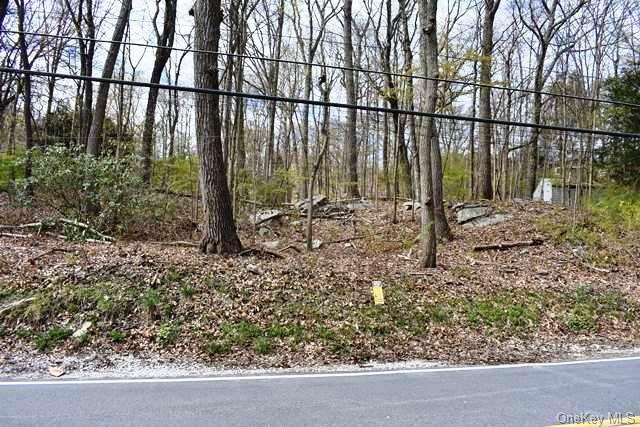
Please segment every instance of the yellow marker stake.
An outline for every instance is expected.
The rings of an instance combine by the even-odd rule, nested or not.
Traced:
[[[384,295],[382,286],[382,282],[376,281],[374,283],[373,281],[372,292],[373,296],[375,305],[384,305]]]

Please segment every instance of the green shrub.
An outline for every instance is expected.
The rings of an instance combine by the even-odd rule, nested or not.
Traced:
[[[595,192],[593,199],[589,206],[589,210],[593,217],[593,221],[603,228],[607,232],[618,235],[624,234],[630,231],[640,231],[640,192],[634,190],[628,187],[610,185]]]
[[[113,343],[121,343],[125,341],[127,337],[126,333],[122,331],[113,329],[110,333],[110,337]]]
[[[226,340],[217,339],[213,339],[206,343],[204,350],[207,354],[211,355],[215,355],[227,353],[231,348],[230,343]]]
[[[72,329],[55,326],[44,332],[37,335],[35,339],[36,347],[40,352],[44,352],[48,351],[52,349],[64,341],[73,334]]]
[[[0,190],[8,191],[13,189],[13,185],[14,181],[23,179],[24,172],[24,168],[19,166],[18,156],[5,153],[0,153]]]
[[[175,323],[166,323],[161,325],[158,331],[157,337],[158,341],[161,345],[166,346],[171,345],[175,343],[178,337],[180,330],[180,325]]]
[[[158,289],[150,288],[143,297],[143,305],[147,310],[152,311],[157,310],[161,303],[161,298],[160,293]]]
[[[101,230],[117,230],[126,227],[127,222],[137,210],[149,205],[143,200],[147,198],[134,157],[117,159],[110,157],[96,157],[60,146],[52,146],[44,149],[34,149],[32,153],[33,177],[29,180],[33,187],[35,196],[42,205],[58,212],[65,217],[88,223]],[[22,181],[22,186],[28,184]]]
[[[267,354],[271,352],[272,350],[272,346],[268,338],[264,337],[258,337],[254,342],[254,343],[253,347],[257,354]]]

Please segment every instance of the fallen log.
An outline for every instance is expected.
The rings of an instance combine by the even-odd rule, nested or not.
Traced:
[[[505,250],[520,247],[541,246],[545,241],[541,239],[532,239],[532,240],[512,242],[506,242],[484,245],[476,246],[472,249],[475,252],[494,250]]]
[[[263,255],[267,254],[276,258],[283,259],[286,257],[278,252],[273,251],[261,246],[262,247],[251,247],[244,250],[239,253],[240,256],[251,255]]]

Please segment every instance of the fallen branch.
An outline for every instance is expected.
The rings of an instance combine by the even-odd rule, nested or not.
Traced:
[[[494,244],[475,246],[473,249],[474,252],[493,250],[503,250],[520,247],[540,246],[545,242],[541,239],[533,239],[527,241],[509,242],[505,242]]]
[[[75,252],[75,250],[73,249],[61,248],[52,248],[37,255],[28,259],[27,262],[31,264],[32,264],[37,260],[45,256],[58,252]]]
[[[0,233],[0,237],[20,238],[24,239],[31,238],[32,236],[31,234],[27,235],[11,233]]]
[[[31,302],[35,300],[35,297],[28,297],[17,301],[11,302],[3,306],[0,306],[0,315],[2,315],[7,312]]]
[[[170,242],[153,242],[156,244],[165,246],[184,247],[190,247],[199,248],[200,244],[196,242],[182,241],[174,241]]]
[[[262,255],[266,254],[272,256],[276,258],[283,259],[285,258],[285,256],[278,252],[273,251],[268,249],[264,247],[251,247],[244,250],[239,253],[240,256],[251,255]]]
[[[91,233],[95,235],[104,241],[113,242],[115,239],[112,237],[104,234],[91,227],[87,224],[72,220],[61,218],[59,221],[63,224],[71,226],[82,229]]]
[[[291,249],[298,253],[301,253],[301,249],[294,245],[289,245],[285,247],[279,250],[281,251],[278,251],[282,253],[284,252],[290,249]]]

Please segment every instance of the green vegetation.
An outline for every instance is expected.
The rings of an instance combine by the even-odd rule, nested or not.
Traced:
[[[254,341],[253,348],[258,354],[267,354],[271,352],[272,350],[272,346],[268,338],[264,337],[259,337]]]
[[[540,299],[537,294],[530,293],[518,294],[511,294],[507,293],[472,299],[466,307],[466,315],[470,324],[474,326],[482,326],[501,333],[509,334],[531,329],[538,326],[540,319]]]
[[[19,156],[6,153],[0,151],[0,190],[5,191],[13,190],[13,185],[14,181],[23,179],[24,175],[24,168],[20,167],[18,160],[19,160]]]
[[[630,232],[635,232],[640,231],[640,192],[627,187],[611,185],[604,188],[596,192],[592,201],[588,207],[590,212],[593,217],[593,222],[611,235],[623,237]]]
[[[101,230],[109,230],[122,231],[133,218],[140,217],[142,208],[150,205],[148,193],[143,187],[133,158],[95,157],[59,146],[52,146],[44,149],[34,149],[32,154],[33,176],[30,181],[34,188],[37,199],[41,205],[60,213],[65,217],[91,224]],[[19,185],[23,187],[28,184],[24,181]]]
[[[468,189],[468,184],[469,178],[467,160],[463,154],[450,153],[444,157],[443,185],[445,196],[448,200],[463,200],[467,199],[469,194]]]
[[[168,346],[174,344],[179,336],[180,330],[180,324],[174,322],[162,324],[159,329],[157,335],[157,339],[160,344],[164,346]]]
[[[44,332],[39,334],[35,338],[35,342],[37,349],[41,352],[46,352],[54,348],[63,342],[74,333],[71,329],[58,326],[54,326]]]
[[[640,190],[640,140],[628,138],[612,138],[600,147],[598,158],[600,165],[604,167],[610,176],[620,184],[630,186]],[[613,77],[606,81],[605,90],[609,98],[616,101],[636,104],[640,104],[640,70],[639,63],[629,64],[617,78]],[[609,106],[606,112],[607,127],[631,133],[640,133],[640,111],[635,107],[621,105]]]
[[[109,335],[113,343],[121,343],[125,341],[127,337],[126,333],[122,331],[115,329],[111,331]]]

